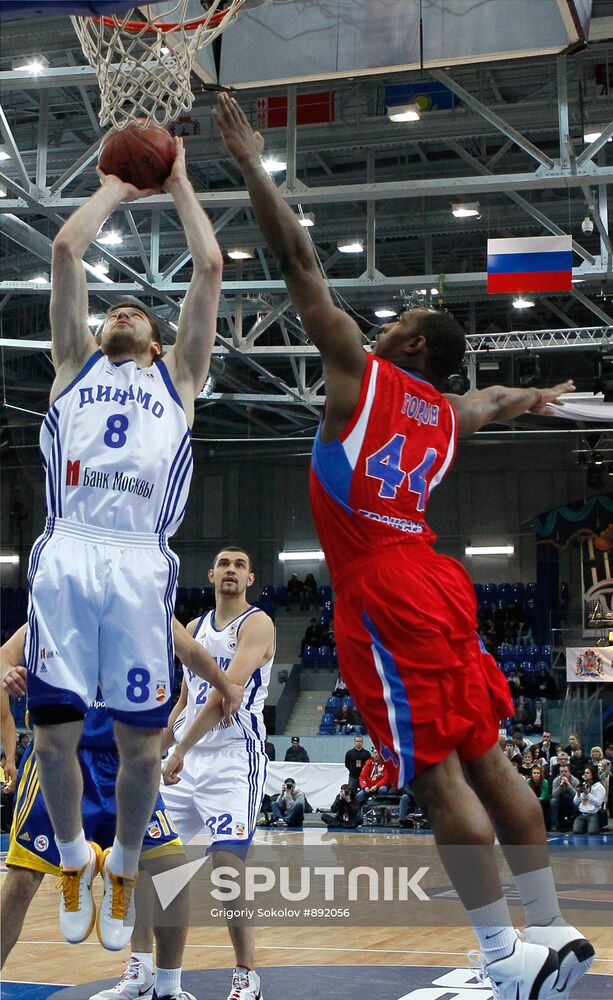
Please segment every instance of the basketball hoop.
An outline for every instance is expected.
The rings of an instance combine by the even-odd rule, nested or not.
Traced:
[[[152,121],[165,125],[191,109],[194,100],[190,84],[192,66],[197,52],[209,45],[236,17],[246,0],[211,0],[204,15],[190,20],[186,15],[190,0],[170,0],[162,14],[155,15],[150,4],[130,10],[124,16],[92,17],[70,16],[86,58],[96,73],[101,93],[100,125],[110,124],[121,131],[129,125],[144,127]]]

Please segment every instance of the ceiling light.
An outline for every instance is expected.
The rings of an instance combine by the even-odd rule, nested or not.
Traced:
[[[109,273],[109,265],[107,261],[102,258],[97,261],[93,262],[92,267],[95,272],[100,275],[105,275]]]
[[[9,555],[0,555],[0,564],[8,564],[15,565],[19,564],[20,559],[19,555],[15,554]]]
[[[433,296],[437,296],[440,294],[438,288],[433,288],[431,289],[431,293]]]
[[[514,555],[514,546],[510,545],[493,545],[491,546],[469,546],[465,547],[465,554],[469,556],[502,555]]]
[[[325,558],[324,552],[320,549],[316,550],[305,550],[283,551],[278,554],[278,559],[283,562],[294,561],[304,562],[311,561],[323,561]]]
[[[272,155],[262,160],[262,164],[267,172],[267,173],[272,174],[283,172],[287,170],[287,162],[277,158],[273,155]]]
[[[514,299],[512,304],[514,308],[519,310],[534,307],[535,304],[533,300],[522,298],[521,296]]]
[[[456,203],[452,203],[452,213],[454,217],[459,218],[477,217],[480,216],[480,209],[479,202],[474,202]]]
[[[4,198],[7,197],[7,189],[5,185],[4,184],[0,184],[0,198]]]
[[[607,126],[603,124],[593,125],[585,125],[583,138],[585,143],[592,143],[598,139]],[[608,142],[612,142],[612,138],[609,138]]]
[[[44,285],[49,283],[49,276],[46,274],[40,274],[28,279],[31,283]]]
[[[311,227],[315,225],[315,215],[311,212],[301,214],[298,220],[300,225],[304,227]]]
[[[418,105],[414,103],[396,105],[387,107],[387,115],[391,122],[407,122],[420,120],[420,109]]]
[[[235,248],[227,252],[228,257],[234,260],[242,260],[253,259],[254,255],[252,251],[239,248]]]
[[[341,253],[354,254],[363,253],[364,249],[363,244],[360,240],[354,239],[345,239],[337,243],[337,248]]]
[[[110,230],[97,238],[96,242],[106,246],[115,246],[123,244],[123,237],[117,230]]]
[[[375,316],[382,319],[391,318],[395,317],[397,315],[396,311],[386,308],[381,308],[376,310],[375,311]]]
[[[103,318],[93,314],[89,314],[87,321],[89,327],[98,327],[103,320]]]
[[[12,69],[30,73],[36,75],[49,66],[49,60],[43,55],[38,54],[19,57],[12,62]]]
[[[0,146],[0,161],[5,161],[11,159],[11,155],[8,151],[5,146]]]

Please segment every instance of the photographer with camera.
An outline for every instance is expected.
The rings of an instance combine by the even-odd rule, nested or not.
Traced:
[[[294,779],[290,778],[284,781],[281,793],[272,804],[273,823],[278,826],[301,827],[303,823],[305,807],[305,794],[297,788]]]
[[[347,828],[354,829],[362,823],[362,814],[354,791],[349,784],[343,784],[331,807],[329,812],[322,813],[321,818],[323,823],[329,827]]]
[[[586,830],[590,834],[599,834],[601,829],[600,814],[604,807],[605,799],[605,788],[598,779],[598,769],[593,765],[587,765],[584,771],[583,778],[574,797],[574,805],[578,807],[579,813],[575,818],[572,833],[577,834],[584,834]]]

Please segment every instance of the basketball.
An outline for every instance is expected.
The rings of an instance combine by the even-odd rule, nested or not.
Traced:
[[[144,128],[132,125],[120,131],[114,128],[107,133],[101,145],[98,162],[101,170],[106,174],[112,174],[140,189],[160,188],[171,172],[175,154],[174,140],[166,129],[154,123],[150,123]]]

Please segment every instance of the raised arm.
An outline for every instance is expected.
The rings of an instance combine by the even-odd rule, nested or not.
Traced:
[[[12,787],[16,785],[17,771],[15,759],[16,741],[16,729],[14,719],[11,711],[8,691],[3,688],[0,691],[0,726],[2,746],[6,755],[5,773]],[[24,623],[0,649],[0,670],[3,677],[7,671],[16,669],[22,666],[24,661],[24,641],[27,627]]]
[[[243,687],[230,678],[229,674],[220,669],[212,656],[202,645],[193,638],[193,631],[199,619],[192,620],[186,629],[173,616],[173,633],[176,655],[189,670],[206,681],[220,693],[220,705],[223,699],[225,715],[229,716],[241,706],[243,694]]]
[[[293,210],[286,203],[262,164],[263,139],[259,133],[255,134],[235,99],[226,94],[220,94],[213,115],[227,150],[242,171],[259,227],[271,251],[277,259],[285,280],[293,304],[299,314],[306,333],[322,355],[326,377],[327,407],[347,417],[353,412],[358,398],[361,379],[366,362],[358,326],[348,314],[334,306],[330,293],[321,271],[310,240]]]
[[[106,220],[121,202],[131,201],[155,192],[141,191],[112,175],[101,175],[101,186],[88,200],[73,213],[60,229],[53,243],[50,313],[52,336],[52,356],[57,378],[52,393],[52,399],[63,389],[96,349],[96,342],[88,327],[88,302],[86,277],[83,261],[84,255]]]
[[[562,395],[573,392],[575,388],[574,381],[570,380],[547,389],[529,388],[510,388],[495,386],[482,390],[474,390],[463,396],[444,394],[458,414],[458,432],[460,436],[469,436],[493,421],[509,420],[528,412],[539,414],[543,413],[547,404],[555,401]]]
[[[223,264],[222,256],[209,219],[199,202],[187,175],[185,164],[185,153],[181,139],[175,138],[175,158],[172,173],[163,186],[173,197],[192,259],[192,277],[182,306],[175,346],[167,353],[165,360],[185,407],[193,420],[193,401],[204,385],[214,344]]]

